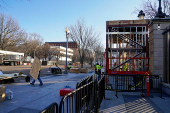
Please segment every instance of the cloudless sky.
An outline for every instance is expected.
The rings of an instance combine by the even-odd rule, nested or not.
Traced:
[[[106,21],[111,20],[133,20],[137,19],[137,14],[132,14],[133,11],[135,7],[139,7],[142,2],[142,0],[32,0],[29,2],[26,0],[13,0],[4,0],[8,6],[6,6],[1,0],[0,3],[6,8],[4,9],[0,9],[2,13],[10,15],[18,21],[21,27],[21,28],[25,29],[27,33],[37,33],[41,35],[44,39],[44,42],[49,42],[66,41],[65,34],[65,28],[76,23],[78,19],[83,18],[88,26],[92,26],[96,29],[94,30],[101,33],[100,39],[104,46],[106,45],[102,42],[105,42],[106,36]],[[71,39],[68,40],[71,41]]]

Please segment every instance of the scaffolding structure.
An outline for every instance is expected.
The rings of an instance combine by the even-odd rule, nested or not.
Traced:
[[[106,73],[111,74],[149,74],[149,58],[148,35],[148,20],[122,20],[120,21],[107,21],[106,24],[106,70],[105,68]]]

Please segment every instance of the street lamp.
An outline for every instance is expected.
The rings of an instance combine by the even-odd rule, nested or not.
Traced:
[[[139,19],[144,19],[145,13],[141,10],[138,15]]]
[[[67,42],[66,43],[66,61],[65,74],[67,74],[67,52],[68,40],[69,35],[70,31],[69,32],[68,28],[65,29]]]

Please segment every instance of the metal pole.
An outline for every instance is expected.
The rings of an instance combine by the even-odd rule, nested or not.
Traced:
[[[65,74],[67,74],[67,52],[68,40],[67,31],[66,33],[66,37],[67,41],[66,46],[66,66],[65,69],[66,67],[65,71],[66,69]]]

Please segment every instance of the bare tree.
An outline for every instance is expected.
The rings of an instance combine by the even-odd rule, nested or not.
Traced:
[[[43,39],[42,36],[36,33],[30,33],[29,38],[29,42],[30,48],[29,46],[30,50],[30,56],[34,57],[34,53],[36,57],[37,54],[35,54],[39,52],[37,51],[41,51],[41,48],[38,47],[42,46]],[[38,57],[38,56],[37,55],[37,57]]]
[[[92,27],[87,27],[85,24],[84,20],[78,20],[76,24],[75,25],[71,25],[69,28],[70,32],[70,36],[73,41],[78,43],[79,44],[78,46],[78,50],[80,58],[81,67],[83,68],[83,64],[85,57],[87,51],[86,50],[90,49],[93,44],[94,44],[98,41],[99,33],[95,32],[94,28],[91,26]]]
[[[46,59],[50,53],[50,47],[49,43],[44,43],[46,44],[42,45],[42,55],[44,59]]]
[[[0,49],[5,50],[10,47],[16,46],[17,45],[21,43],[22,39],[22,34],[25,32],[22,30],[20,30],[20,27],[17,21],[10,16],[5,15],[1,13],[0,16]]]
[[[143,0],[142,5],[141,3],[140,7],[135,7],[134,11],[132,12],[137,15],[138,14],[140,10],[144,10],[143,11],[145,14],[145,18],[154,18],[155,16],[158,12],[158,0]],[[168,15],[170,15],[170,0],[162,0],[162,11]]]
[[[95,56],[95,60],[96,62],[100,62],[101,57],[103,57],[103,53],[104,49],[102,45],[103,44],[97,43],[99,44],[96,44],[94,48]]]
[[[25,54],[25,58],[28,56],[34,57],[34,54],[39,58],[43,56],[43,50],[41,46],[42,46],[43,38],[41,37],[42,36],[36,33],[31,33],[29,34],[25,32],[22,36],[22,42],[19,44],[21,45],[15,46],[19,49],[16,49],[20,52],[23,52]]]
[[[6,49],[6,50],[20,52],[26,52],[22,49],[25,48],[29,48],[25,45],[27,41],[27,33],[23,30],[22,30],[17,34],[19,35],[12,37],[16,40],[14,42],[14,40],[7,42],[11,44],[11,46],[7,46]],[[23,45],[25,46],[22,46]]]
[[[85,60],[86,62],[90,63],[90,64],[92,68],[92,63],[94,59],[94,52],[93,54],[92,50],[87,50],[87,52]]]
[[[55,49],[50,49],[48,56],[49,62],[53,56],[53,55],[55,51]]]
[[[27,34],[26,32],[23,36],[23,43],[19,46],[18,47],[18,51],[24,53],[24,57],[27,58],[25,57],[30,56],[30,45],[28,32]]]
[[[80,61],[79,54],[78,50],[76,49],[73,50],[72,62],[74,63]]]

